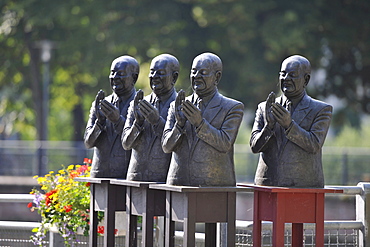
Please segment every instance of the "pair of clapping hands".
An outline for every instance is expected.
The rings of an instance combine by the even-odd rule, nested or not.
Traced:
[[[266,125],[271,129],[275,128],[274,127],[276,122],[280,124],[283,128],[288,129],[292,121],[291,115],[290,111],[291,105],[288,105],[288,109],[285,108],[280,104],[276,102],[275,101],[276,96],[274,92],[271,92],[268,96],[265,107],[265,115]]]
[[[134,101],[134,109],[135,119],[137,124],[142,125],[146,118],[151,124],[156,124],[160,117],[158,110],[153,107],[150,103],[143,99],[143,91],[139,90],[136,95]],[[106,119],[114,123],[118,121],[120,117],[120,112],[118,108],[112,104],[105,100],[105,95],[104,91],[100,90],[97,95],[95,101],[96,114],[98,119],[98,122],[102,124],[104,123]]]
[[[182,90],[180,90],[176,98],[175,103],[175,114],[176,122],[180,127],[184,126],[187,120],[195,127],[199,127],[203,120],[202,114],[200,110],[193,103],[188,100],[185,100],[185,92]]]

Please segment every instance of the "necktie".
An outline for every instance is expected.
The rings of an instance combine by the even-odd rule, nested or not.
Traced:
[[[204,109],[204,104],[202,100],[203,99],[198,98],[197,100],[197,104],[196,105],[201,112],[203,113]]]
[[[159,111],[160,111],[160,99],[158,98],[156,98],[154,103],[154,107]]]
[[[121,112],[122,109],[122,101],[120,97],[116,102],[115,105]]]
[[[292,114],[293,113],[292,102],[289,100],[287,100],[286,103],[286,109]]]

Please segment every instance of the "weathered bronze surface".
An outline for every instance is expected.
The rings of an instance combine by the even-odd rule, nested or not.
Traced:
[[[244,106],[241,102],[225,97],[218,92],[217,86],[221,78],[222,72],[222,63],[220,58],[214,54],[210,53],[204,53],[194,58],[191,70],[190,77],[193,94],[185,98],[185,93],[180,91],[175,101],[171,104],[162,140],[163,150],[167,153],[173,152],[173,155],[168,174],[166,183],[170,185],[213,186],[235,186],[235,175],[233,155],[234,153],[234,144],[242,118]]]
[[[94,148],[94,153],[91,173],[91,177],[98,178],[126,178],[127,169],[132,151],[127,151],[123,149],[120,139],[128,109],[130,102],[134,99],[136,92],[134,85],[138,77],[139,71],[139,64],[133,57],[127,56],[122,56],[115,59],[112,63],[111,68],[111,72],[109,76],[110,83],[113,93],[106,97],[104,92],[100,90],[97,95],[95,100],[92,104],[88,121],[84,137],[84,141],[87,148]]]
[[[179,72],[179,62],[174,56],[167,54],[163,54],[154,58],[151,63],[149,77],[150,85],[153,93],[143,98],[142,90],[138,92],[128,111],[127,118],[122,136],[122,145],[127,151],[132,149],[132,153],[127,175],[127,180],[136,181],[165,182],[171,158],[171,153],[164,153],[161,144],[161,139],[167,116],[170,103],[174,101],[177,95],[174,86],[177,80]]]
[[[308,96],[305,89],[310,79],[311,67],[310,62],[302,56],[295,55],[283,60],[279,78],[282,95],[276,98],[274,92],[270,93],[266,101],[259,104],[257,110],[251,136],[250,143],[251,148],[254,153],[260,153],[259,161],[255,177],[255,185],[262,185],[292,187],[324,187],[324,178],[322,164],[322,149],[329,127],[332,115],[332,106],[320,101],[314,99]]]

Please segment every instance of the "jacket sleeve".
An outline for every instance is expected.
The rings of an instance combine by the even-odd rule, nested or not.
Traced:
[[[264,118],[264,111],[266,102],[261,102],[258,106],[256,111],[255,118],[251,134],[250,142],[250,146],[253,153],[258,153],[264,151],[269,141],[274,134],[273,130],[272,130],[266,126]]]
[[[142,126],[140,126],[137,124],[135,124],[135,118],[133,104],[133,100],[130,104],[128,111],[127,117],[125,123],[121,137],[122,145],[125,150],[129,150],[135,147],[138,140],[140,134],[142,130]]]
[[[84,141],[86,148],[90,148],[94,147],[97,140],[100,135],[104,130],[105,132],[105,125],[103,126],[97,122],[97,118],[95,112],[95,102],[94,100],[90,109],[89,119],[86,127],[84,137]]]
[[[164,129],[162,139],[162,148],[165,153],[170,153],[175,150],[175,149],[180,142],[181,142],[184,131],[183,129],[176,125],[175,112],[175,102],[172,102],[170,106],[168,114],[166,123]]]

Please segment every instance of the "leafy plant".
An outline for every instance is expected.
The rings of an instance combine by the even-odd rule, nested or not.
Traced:
[[[77,230],[82,229],[84,235],[87,236],[89,232],[89,217],[90,195],[89,183],[78,182],[73,179],[76,177],[90,177],[91,161],[85,157],[83,165],[78,164],[76,165],[62,166],[63,168],[56,173],[51,171],[43,177],[35,176],[42,190],[34,188],[30,193],[35,196],[34,200],[27,206],[33,211],[37,211],[41,217],[41,223],[40,227],[33,229],[34,235],[30,236],[33,243],[38,246],[44,246],[45,242],[44,239],[47,233],[52,227],[56,228],[65,241],[65,246],[71,246],[71,242],[77,240]],[[98,218],[101,220],[102,216]]]

